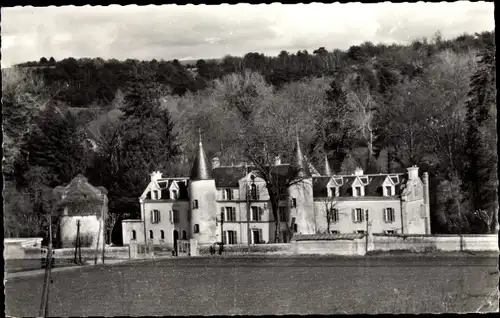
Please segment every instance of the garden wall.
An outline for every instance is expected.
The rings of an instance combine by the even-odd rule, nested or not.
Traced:
[[[368,252],[378,252],[403,251],[416,252],[439,251],[499,251],[497,235],[379,235],[375,234],[368,237],[368,244],[364,235],[353,236],[339,235],[333,234],[319,237],[312,235],[300,235],[292,240],[292,246],[291,251],[295,254],[322,254],[345,255],[364,255]]]
[[[230,245],[225,245],[223,249],[223,255],[240,255],[253,254],[257,255],[280,254],[291,254],[291,244],[283,243],[279,244],[254,244],[250,246],[246,244]],[[204,244],[202,245],[198,245],[198,255],[210,255],[210,244]],[[219,247],[217,244],[216,249],[216,255],[219,251]]]

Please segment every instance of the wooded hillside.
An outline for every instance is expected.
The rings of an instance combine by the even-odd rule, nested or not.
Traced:
[[[313,52],[281,53],[275,58],[252,52],[240,57],[225,56],[221,61],[198,60],[195,65],[184,65],[178,61],[155,61],[84,59],[67,58],[61,61],[45,58],[2,71],[4,122],[4,173],[7,186],[4,192],[4,222],[7,236],[42,235],[48,189],[69,181],[78,173],[84,173],[93,185],[107,187],[113,221],[138,215],[138,198],[149,181],[149,172],[160,169],[166,175],[186,175],[197,140],[198,129],[202,129],[206,153],[209,157],[218,156],[224,165],[249,160],[249,150],[261,147],[280,155],[287,162],[297,129],[307,156],[320,170],[326,153],[336,173],[350,173],[359,165],[368,173],[396,172],[414,164],[431,175],[432,231],[444,233],[485,233],[493,230],[497,211],[496,69],[494,31],[443,40],[438,34],[431,40],[419,40],[407,45],[375,45],[368,42],[345,51],[319,48]]]

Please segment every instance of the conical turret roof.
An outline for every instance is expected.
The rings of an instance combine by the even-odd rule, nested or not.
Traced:
[[[326,154],[325,152],[324,161],[324,175],[327,176],[332,176],[333,174]]]
[[[211,174],[211,170],[206,156],[203,147],[201,138],[201,134],[200,132],[199,140],[199,144],[198,148],[192,167],[190,177],[191,180],[208,180],[212,179]]]
[[[300,144],[299,137],[297,133],[296,141],[295,156],[295,160],[294,164],[299,170],[297,174],[297,177],[301,178],[305,178],[310,176],[310,172],[308,166],[301,149]]]

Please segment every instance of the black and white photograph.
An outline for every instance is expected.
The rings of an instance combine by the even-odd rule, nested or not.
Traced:
[[[214,4],[13,6],[1,8],[2,144],[5,317],[211,316],[490,313],[499,312],[499,225],[495,16],[494,2],[455,2],[259,4]]]

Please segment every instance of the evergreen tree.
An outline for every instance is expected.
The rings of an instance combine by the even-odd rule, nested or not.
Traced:
[[[467,149],[468,165],[466,171],[466,187],[469,192],[471,203],[475,211],[480,210],[486,210],[493,214],[497,214],[497,189],[498,185],[497,176],[497,161],[498,161],[495,123],[496,119],[496,75],[495,46],[490,46],[481,53],[477,70],[471,79],[471,89],[469,93],[469,100],[467,104]]]

